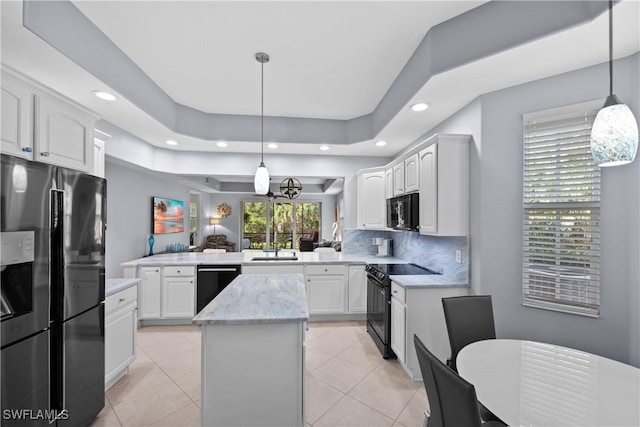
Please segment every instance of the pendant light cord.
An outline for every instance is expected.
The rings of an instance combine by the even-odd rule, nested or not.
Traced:
[[[610,96],[613,95],[613,36],[613,19],[612,12],[613,0],[609,0],[609,64],[610,86]]]
[[[261,164],[263,164],[263,156],[264,136],[264,62],[261,62]]]

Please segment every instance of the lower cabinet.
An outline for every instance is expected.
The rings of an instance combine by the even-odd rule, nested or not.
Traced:
[[[365,265],[348,265],[348,313],[366,313],[367,305],[367,278],[365,269]]]
[[[306,289],[309,312],[310,315],[319,314],[341,314],[346,312],[346,266],[342,264],[322,264],[318,265],[306,265]]]
[[[140,305],[139,316],[140,320],[177,319],[192,319],[195,314],[195,266],[159,266],[157,267],[139,267],[139,276],[142,280],[139,286],[139,295]]]
[[[405,362],[406,358],[406,309],[404,288],[401,287],[395,283],[392,283],[391,314],[391,347],[400,362]]]
[[[163,272],[161,310],[162,318],[166,319],[193,318],[195,314],[195,268],[192,266],[179,266],[177,267],[169,266],[163,268]]]
[[[468,287],[410,287],[406,288],[392,281],[392,293],[391,346],[401,364],[413,380],[421,380],[422,377],[414,345],[414,333],[418,336],[432,353],[444,362],[450,355],[450,348],[441,299],[445,297],[468,295]]]
[[[105,299],[105,390],[109,388],[123,376],[127,371],[129,364],[135,360],[136,356],[137,303],[137,290],[135,286],[111,295]]]

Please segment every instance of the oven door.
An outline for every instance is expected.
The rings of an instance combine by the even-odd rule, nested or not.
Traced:
[[[390,345],[390,287],[384,285],[372,276],[367,275],[367,322],[368,330],[373,340],[380,350],[384,358],[394,357]]]

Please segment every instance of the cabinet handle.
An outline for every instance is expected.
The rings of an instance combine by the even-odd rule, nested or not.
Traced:
[[[181,271],[179,270],[177,270],[178,275]]]
[[[27,153],[31,153],[33,151],[31,147],[25,147],[21,149],[23,150],[22,151]]]
[[[393,290],[393,293],[396,294],[399,292],[397,290]]]
[[[40,153],[42,157],[49,157],[50,153],[48,152],[42,152]]]
[[[120,298],[119,301],[119,303],[126,301],[126,299],[124,298]]]

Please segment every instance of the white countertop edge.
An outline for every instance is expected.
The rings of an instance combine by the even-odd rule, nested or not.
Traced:
[[[105,298],[121,291],[137,285],[142,280],[138,278],[113,278],[105,280]]]
[[[445,276],[439,275],[390,275],[390,280],[405,288],[430,288],[453,287],[468,287],[468,283]]]

